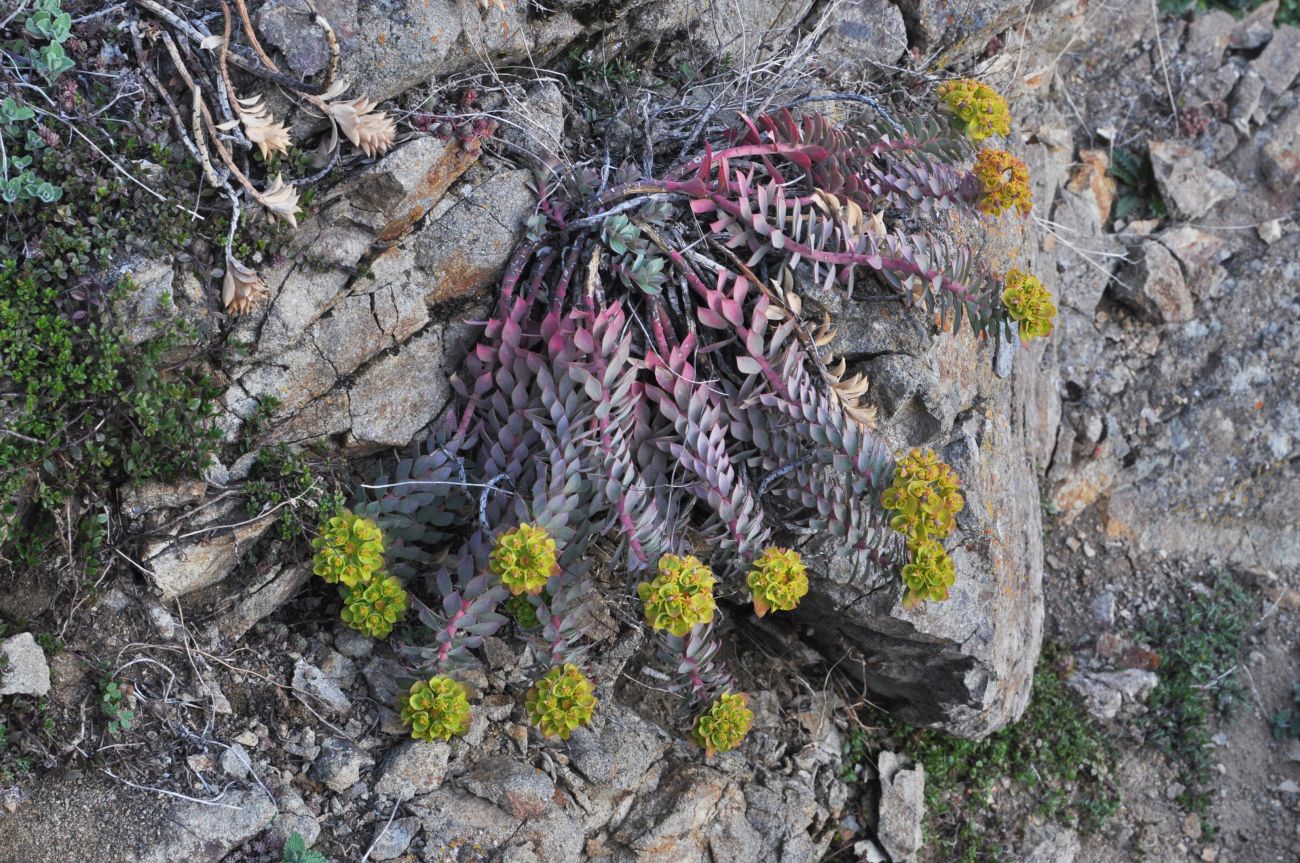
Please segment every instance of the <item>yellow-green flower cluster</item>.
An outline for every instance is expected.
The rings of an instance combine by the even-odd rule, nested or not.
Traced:
[[[956,473],[934,453],[914,449],[897,462],[892,485],[881,494],[881,505],[892,513],[890,527],[906,536],[910,562],[902,568],[906,589],[904,604],[910,607],[925,599],[945,600],[955,579],[955,569],[941,543],[955,528],[955,516],[965,507]]]
[[[902,567],[902,576],[906,589],[905,604],[910,606],[926,600],[942,601],[947,599],[949,590],[955,581],[955,566],[939,540],[922,540],[914,545],[908,544],[912,555],[911,562]]]
[[[574,664],[566,664],[553,667],[535,683],[525,696],[525,705],[530,719],[545,736],[556,736],[566,741],[574,730],[590,723],[596,703],[592,683]]]
[[[1037,277],[1023,272],[1018,269],[1012,269],[1007,274],[1001,299],[1012,319],[1017,322],[1020,337],[1026,340],[1049,336],[1052,332],[1057,310],[1048,291]]]
[[[427,681],[417,681],[398,701],[401,721],[410,728],[412,738],[428,740],[446,740],[453,736],[464,735],[469,728],[471,719],[468,689],[462,684],[444,675],[437,675]]]
[[[882,507],[895,512],[890,521],[891,528],[906,535],[910,540],[941,539],[947,537],[955,527],[955,516],[965,507],[956,473],[932,451],[924,452],[913,448],[907,455],[897,461],[892,485],[881,494]]]
[[[1007,136],[1010,131],[1010,112],[1005,99],[990,86],[971,79],[960,79],[945,82],[940,85],[937,92],[945,108],[962,124],[967,135],[974,141],[979,141],[994,135]]]
[[[769,547],[763,551],[753,564],[747,578],[747,583],[752,594],[756,614],[761,617],[770,610],[781,611],[792,611],[803,596],[807,594],[809,586],[806,570],[798,553],[792,550],[776,547]]]
[[[989,215],[998,215],[1009,209],[1017,210],[1021,215],[1027,215],[1032,207],[1028,170],[1023,162],[1006,151],[986,148],[979,151],[973,170],[983,189],[983,195],[977,206],[979,211]]]
[[[403,614],[407,605],[407,595],[399,580],[392,576],[375,575],[368,583],[360,583],[349,589],[340,618],[351,627],[373,638],[382,638],[390,634],[394,626]]]
[[[558,572],[558,555],[556,543],[543,528],[525,523],[514,529],[500,534],[489,557],[489,570],[514,595],[540,593],[550,578]]]
[[[665,554],[659,560],[657,577],[651,581],[638,585],[638,593],[643,603],[646,620],[656,630],[667,630],[675,636],[684,637],[694,626],[712,621],[716,605],[713,595],[714,577],[709,568],[695,557]]]
[[[703,713],[697,718],[691,735],[696,743],[706,750],[706,755],[711,756],[716,752],[728,751],[738,747],[752,726],[754,715],[747,705],[747,698],[742,694],[724,693]]]
[[[384,549],[382,533],[376,523],[349,511],[344,512],[328,519],[320,528],[320,535],[311,541],[314,549],[313,572],[329,583],[341,583],[349,588],[370,580],[384,565]]]

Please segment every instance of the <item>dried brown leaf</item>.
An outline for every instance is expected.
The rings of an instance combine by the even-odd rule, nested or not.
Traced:
[[[351,100],[328,103],[326,107],[337,127],[352,144],[369,157],[385,153],[392,145],[396,131],[395,122],[383,112],[371,113],[377,104],[364,97]]]
[[[268,159],[272,153],[287,153],[291,141],[288,129],[275,119],[263,102],[261,96],[255,95],[248,98],[238,98],[240,118],[243,122],[245,133],[249,140],[258,146],[264,160]]]
[[[296,217],[299,195],[295,187],[284,183],[281,175],[277,174],[271,184],[259,197],[259,202],[268,210],[268,218],[272,221],[278,220],[289,224],[291,228],[296,228]]]
[[[258,302],[268,296],[268,289],[257,271],[247,267],[232,257],[227,257],[226,270],[223,280],[222,299],[224,308],[233,315],[245,314]]]

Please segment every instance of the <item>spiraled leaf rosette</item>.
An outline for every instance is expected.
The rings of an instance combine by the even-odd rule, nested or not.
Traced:
[[[469,729],[471,718],[468,689],[464,685],[444,675],[437,675],[426,681],[417,681],[399,700],[399,712],[402,722],[411,729],[411,736],[416,739],[433,740],[445,740],[465,734]]]

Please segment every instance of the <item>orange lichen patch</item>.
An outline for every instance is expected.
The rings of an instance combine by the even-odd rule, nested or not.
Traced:
[[[1103,222],[1108,221],[1116,193],[1117,185],[1115,179],[1109,175],[1110,162],[1108,152],[1101,150],[1080,150],[1080,165],[1075,168],[1067,185],[1068,189],[1077,193],[1090,191],[1094,198]]]
[[[377,37],[378,44],[382,46],[386,46],[387,40],[387,33],[380,33]]]
[[[449,146],[428,169],[419,183],[408,199],[408,205],[405,213],[386,224],[377,237],[377,242],[388,244],[404,233],[423,217],[443,196],[447,190],[478,158],[478,153],[469,153],[459,146]]]
[[[1262,400],[1257,400],[1253,406],[1255,410],[1262,410],[1266,403]]]

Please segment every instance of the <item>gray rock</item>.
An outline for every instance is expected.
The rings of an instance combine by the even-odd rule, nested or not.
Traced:
[[[39,696],[45,696],[50,688],[50,678],[49,667],[42,649],[29,631],[9,637],[0,643],[0,696],[17,694]]]
[[[381,861],[393,859],[403,854],[408,848],[420,829],[420,819],[413,817],[394,819],[390,824],[380,823],[376,829],[376,835],[372,842],[370,859]]]
[[[352,417],[351,434],[356,444],[370,448],[386,446],[406,446],[419,430],[429,424],[449,401],[451,393],[449,379],[461,357],[447,354],[445,335],[454,328],[439,324],[432,326],[421,335],[411,340],[395,354],[382,357],[359,374],[348,391],[348,409]]]
[[[1273,190],[1277,192],[1285,192],[1300,181],[1300,106],[1292,108],[1280,119],[1267,129],[1268,139],[1260,151],[1260,161],[1264,176]]]
[[[936,55],[931,64],[932,68],[939,68],[958,60],[972,57],[982,52],[990,38],[1024,15],[1024,7],[1013,0],[981,0],[955,5],[945,0],[901,0],[899,6],[915,47],[926,53]]]
[[[375,792],[380,796],[405,801],[438,788],[446,775],[450,748],[446,742],[409,740],[397,746],[387,758],[374,785]]]
[[[260,580],[244,589],[246,594],[236,607],[219,618],[217,625],[222,637],[231,642],[237,642],[258,622],[271,614],[292,598],[311,576],[310,565],[306,563],[281,564],[272,569]]]
[[[1116,603],[1114,593],[1109,590],[1105,590],[1096,597],[1091,606],[1092,615],[1094,623],[1103,630],[1112,629],[1115,623],[1115,611]]]
[[[629,813],[613,833],[613,838],[637,854],[638,859],[663,863],[707,860],[698,845],[697,833],[709,823],[710,816],[721,800],[729,782],[726,776],[708,767],[688,765],[666,776],[655,789],[637,796]]]
[[[1274,32],[1273,37],[1260,55],[1250,63],[1250,69],[1260,76],[1264,83],[1266,92],[1276,97],[1288,90],[1300,74],[1300,27],[1289,25],[1280,25]]]
[[[462,780],[464,787],[475,795],[491,801],[517,818],[525,820],[539,818],[555,806],[553,798],[556,790],[554,782],[539,770],[509,757],[497,757],[478,762]]]
[[[1231,96],[1229,112],[1229,119],[1236,130],[1243,135],[1250,135],[1251,118],[1258,111],[1264,91],[1264,81],[1255,71],[1248,69],[1238,80]]]
[[[1225,11],[1215,9],[1196,16],[1188,28],[1187,35],[1183,50],[1184,54],[1189,55],[1200,68],[1210,71],[1219,67],[1232,35],[1238,24],[1237,20]]]
[[[1169,141],[1150,141],[1148,147],[1154,174],[1164,200],[1176,216],[1186,219],[1196,219],[1208,212],[1220,201],[1237,193],[1237,184],[1231,177],[1207,165],[1204,155],[1199,151],[1185,145]]]
[[[342,57],[339,75],[354,82],[350,93],[353,97],[363,95],[373,100],[385,100],[433,78],[450,68],[454,48],[464,30],[461,4],[448,0],[395,0],[390,3],[358,2],[357,31],[360,36],[354,49]]]
[[[171,260],[144,260],[121,267],[123,274],[129,275],[133,288],[114,305],[114,317],[123,324],[127,342],[132,345],[139,345],[156,336],[161,328],[174,329],[167,326],[182,321],[201,330],[206,326],[208,311],[202,285],[192,273],[182,272],[178,278]]]
[[[1117,273],[1114,285],[1115,296],[1155,323],[1171,323],[1187,321],[1195,316],[1194,299],[1176,259],[1166,247],[1155,241],[1148,241],[1136,252],[1137,260]]]
[[[1090,675],[1096,681],[1120,693],[1125,701],[1131,703],[1144,702],[1159,682],[1159,676],[1153,672],[1139,669],[1126,669],[1121,671],[1105,672],[1094,672]]]
[[[247,790],[228,790],[222,797],[220,807],[180,800],[171,805],[159,820],[163,832],[156,842],[151,843],[136,860],[140,863],[174,863],[178,861],[218,861],[237,846],[261,833],[272,821],[276,814],[276,805],[259,789]]]
[[[351,702],[340,686],[323,671],[305,660],[300,658],[295,664],[293,679],[294,688],[313,696],[329,711],[336,714],[347,714],[351,709]]]
[[[874,62],[893,64],[908,50],[907,35],[902,13],[890,0],[851,0],[839,8],[839,13],[818,47],[817,54],[833,73],[860,74],[862,67]]]
[[[230,574],[244,552],[254,544],[274,523],[274,519],[263,519],[250,523],[241,501],[232,499],[202,510],[184,524],[181,534],[192,534],[183,538],[154,540],[145,544],[142,563],[161,599],[165,603],[220,582]]]
[[[894,863],[915,863],[923,841],[922,830],[924,819],[924,767],[918,764],[914,769],[902,769],[904,758],[889,751],[881,751],[878,761],[881,792],[877,838]]]
[[[265,41],[280,50],[293,73],[305,78],[326,70],[329,58],[329,49],[321,28],[313,22],[314,16],[304,0],[267,0],[256,12],[256,24]],[[329,23],[336,36],[341,50],[351,50],[355,47],[358,36],[357,0],[314,0],[316,8]]]
[[[225,774],[236,779],[242,779],[247,777],[251,769],[251,759],[246,749],[240,743],[235,743],[221,753],[220,766]]]
[[[1266,44],[1273,36],[1272,22],[1279,8],[1279,0],[1269,0],[1253,10],[1238,22],[1229,38],[1229,47],[1234,50],[1255,50]]]
[[[1194,280],[1219,260],[1220,255],[1226,243],[1221,237],[1198,229],[1188,225],[1180,225],[1155,235],[1155,239],[1171,252],[1182,266],[1189,281]]]
[[[1025,863],[1073,863],[1081,849],[1080,839],[1075,831],[1053,825],[1046,825],[1035,833],[1035,843],[1025,859]]]
[[[467,846],[488,850],[500,847],[517,832],[522,822],[490,802],[444,785],[429,794],[417,797],[408,803],[408,810],[419,819],[425,832],[426,854],[431,859],[439,860],[449,855],[457,855],[456,849]]]
[[[1082,696],[1086,710],[1094,718],[1104,721],[1114,719],[1118,714],[1123,702],[1121,693],[1086,674],[1078,673],[1067,679],[1067,684]]]
[[[372,757],[345,738],[326,737],[321,745],[321,752],[313,763],[311,771],[314,778],[322,782],[332,790],[340,794],[345,792],[357,783],[363,770],[373,765],[374,761]]]

